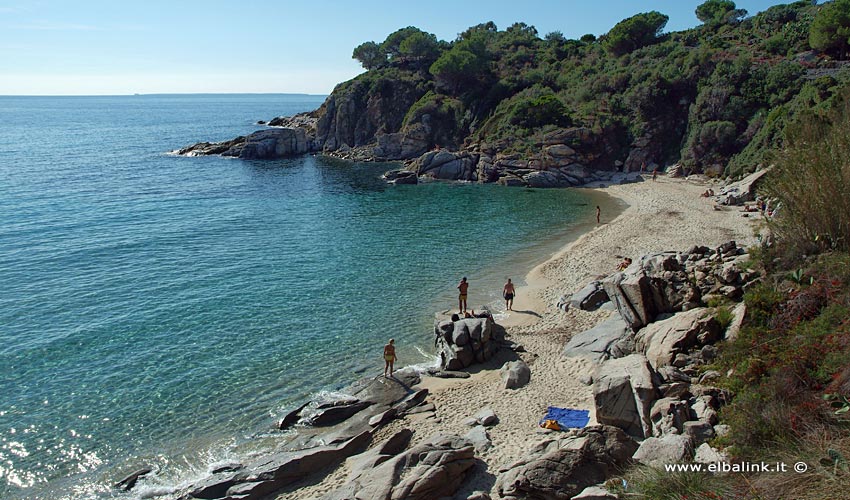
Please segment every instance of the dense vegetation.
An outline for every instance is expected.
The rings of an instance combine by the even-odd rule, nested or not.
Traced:
[[[850,200],[850,90],[844,89],[828,105],[801,112],[787,125],[785,148],[776,154],[764,193],[780,205],[776,215],[763,228],[762,246],[753,249],[752,267],[762,273],[762,282],[745,293],[747,316],[737,339],[724,343],[716,365],[706,367],[727,375],[718,382],[734,395],[732,403],[721,410],[721,422],[730,426],[729,434],[710,443],[725,450],[733,460],[788,464],[789,473],[732,474],[722,475],[685,472],[670,474],[647,468],[632,470],[627,476],[633,491],[645,498],[682,499],[817,499],[848,498],[846,487],[850,478]],[[790,465],[803,461],[809,469],[803,474],[790,471]],[[718,319],[731,316],[726,306],[720,305]]]
[[[536,152],[542,134],[555,129],[573,126],[588,127],[605,146],[600,163],[624,160],[635,143],[647,149],[651,161],[664,165],[679,162],[688,169],[736,175],[769,163],[784,143],[786,125],[803,110],[829,107],[832,99],[850,79],[844,65],[850,29],[850,0],[838,0],[819,6],[808,0],[774,7],[750,17],[729,0],[709,0],[697,8],[696,15],[705,24],[683,32],[663,33],[668,16],[655,11],[638,14],[620,22],[599,38],[588,34],[575,41],[556,31],[541,37],[534,27],[519,22],[501,31],[491,22],[473,26],[448,43],[412,26],[391,33],[384,42],[364,42],[352,54],[369,71],[337,88],[337,92],[356,86],[381,101],[393,101],[395,87],[387,82],[406,82],[419,98],[414,104],[401,103],[406,118],[383,128],[385,132],[403,131],[425,112],[440,121],[440,137],[433,139],[451,148],[490,143],[502,151]]]

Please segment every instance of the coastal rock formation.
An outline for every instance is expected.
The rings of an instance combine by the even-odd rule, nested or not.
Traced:
[[[495,486],[500,496],[507,499],[523,499],[530,498],[552,500],[569,500],[587,487],[604,482],[620,467],[626,464],[638,446],[631,438],[618,428],[607,426],[591,426],[579,430],[573,435],[557,439],[547,439],[534,446],[518,461],[499,469],[500,474]]]
[[[410,78],[382,79],[380,85],[374,85],[372,80],[357,78],[339,85],[316,112],[318,119],[316,125],[316,142],[321,144],[324,151],[335,151],[344,146],[351,148],[372,144],[378,135],[404,132],[399,141],[404,144],[406,136],[419,138],[419,147],[402,148],[398,155],[391,151],[384,151],[382,156],[387,159],[402,159],[401,154],[408,154],[403,158],[412,158],[425,152],[431,144],[429,140],[431,131],[427,125],[427,119],[408,125],[408,130],[402,132],[405,116],[412,105],[426,93],[422,75],[413,73]]]
[[[307,420],[309,424],[316,427],[333,425],[349,418],[355,414],[373,404],[368,401],[361,401],[357,399],[332,402],[319,405],[316,412]]]
[[[483,425],[476,425],[466,434],[463,436],[473,444],[475,452],[480,454],[488,450],[492,446],[491,441],[486,429]]]
[[[568,357],[579,357],[589,359],[595,363],[600,363],[611,358],[620,358],[631,354],[634,350],[634,335],[631,329],[623,320],[618,313],[592,328],[574,335],[565,346],[563,356]]]
[[[403,169],[389,171],[383,174],[382,178],[392,184],[418,184],[418,176],[415,172]]]
[[[367,451],[358,455],[353,456],[348,459],[350,466],[349,481],[355,480],[372,469],[387,461],[405,450],[409,444],[413,436],[413,431],[409,429],[401,429],[388,438]]]
[[[373,377],[363,378],[345,389],[352,396],[332,401],[314,400],[289,413],[285,419],[288,424],[297,418],[299,426],[323,426],[327,428],[322,434],[306,433],[287,443],[286,451],[259,458],[244,464],[238,464],[218,469],[209,476],[187,487],[180,498],[184,500],[197,499],[237,498],[250,500],[262,498],[319,471],[328,471],[331,466],[364,451],[377,427],[405,414],[423,403],[428,394],[428,389],[414,391],[410,388],[421,380],[413,368],[396,371],[393,378],[379,380]],[[376,447],[372,455],[361,457],[362,464],[371,459],[375,464],[388,460],[384,455],[395,455],[407,446],[412,434],[408,431],[398,433]]]
[[[199,156],[216,154],[244,159],[275,159],[305,154],[311,150],[311,142],[308,138],[304,129],[298,128],[278,128],[258,131],[246,136],[219,143],[200,143],[178,150],[177,154],[187,156]]]
[[[413,162],[412,166],[417,172],[420,177],[428,177],[436,179],[449,180],[461,180],[472,181],[476,180],[476,176],[475,165],[478,158],[468,153],[452,153],[448,151],[442,150],[440,151],[432,151],[424,154]]]
[[[489,313],[482,313],[477,317],[452,320],[448,319],[438,319],[435,323],[435,346],[441,360],[440,365],[443,370],[451,371],[460,370],[476,363],[482,363],[492,358],[495,353],[499,350],[504,339],[504,329],[495,323]]]
[[[294,452],[282,452],[246,465],[244,470],[214,475],[194,485],[188,493],[181,498],[186,500],[193,499],[215,499],[233,497],[248,500],[258,500],[296,481],[317,470],[323,469],[340,462],[346,458],[365,449],[371,439],[371,432],[364,432],[338,445],[323,446]]]
[[[631,435],[639,439],[652,436],[651,408],[658,395],[653,371],[645,357],[638,354],[633,354],[623,358],[611,359],[598,366],[594,375],[593,391],[597,422],[621,428]]]
[[[721,326],[706,308],[696,308],[673,316],[668,319],[654,323],[642,329],[637,333],[635,341],[638,349],[644,353],[653,368],[657,369],[662,366],[673,364],[677,355],[686,353],[696,346],[709,345],[720,339],[722,335]]]
[[[696,308],[704,305],[704,301],[713,296],[723,296],[736,300],[742,296],[744,287],[759,276],[755,273],[743,270],[738,265],[745,257],[746,251],[730,241],[714,249],[703,247],[694,247],[685,252],[665,252],[644,256],[634,262],[626,269],[602,280],[603,287],[625,322],[635,331],[655,321],[661,314],[678,312]]]
[[[451,435],[437,435],[384,462],[376,467],[365,471],[352,479],[341,488],[324,496],[323,500],[370,499],[395,500],[407,499],[414,500],[429,500],[452,496],[465,479],[467,474],[475,463],[473,444],[465,438]]]

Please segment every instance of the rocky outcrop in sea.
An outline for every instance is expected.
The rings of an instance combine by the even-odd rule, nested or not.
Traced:
[[[652,169],[658,166],[644,150],[651,142],[642,140],[636,142],[626,162],[613,159],[614,145],[608,143],[605,135],[584,127],[556,128],[540,136],[533,152],[505,153],[509,143],[472,143],[456,150],[441,148],[436,139],[440,132],[435,129],[428,114],[422,115],[417,122],[402,124],[397,112],[387,108],[387,103],[369,100],[365,103],[346,92],[332,94],[318,110],[289,117],[278,117],[266,122],[269,128],[227,141],[216,143],[202,142],[176,150],[177,155],[190,156],[218,155],[248,159],[276,159],[311,153],[320,153],[351,161],[404,162],[404,167],[385,173],[386,181],[398,184],[412,184],[421,179],[462,181],[545,188],[579,186],[590,182],[610,180],[612,174],[635,172],[641,168]],[[401,99],[413,90],[403,86],[394,99]]]

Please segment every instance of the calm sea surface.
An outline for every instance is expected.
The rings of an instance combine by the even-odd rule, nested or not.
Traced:
[[[398,339],[400,365],[432,363],[432,314],[455,303],[457,281],[465,274],[471,280],[470,304],[500,304],[499,291],[507,275],[519,281],[532,262],[564,243],[566,236],[593,218],[595,201],[573,190],[526,190],[464,184],[433,183],[417,186],[387,186],[378,176],[393,165],[347,163],[311,156],[275,161],[174,157],[166,152],[198,141],[227,139],[256,130],[255,121],[317,108],[324,97],[295,95],[114,96],[110,97],[0,97],[0,498],[119,498],[153,494],[194,479],[212,464],[259,452],[274,439],[273,422],[311,394],[340,389],[357,378],[382,371],[381,348],[389,336]],[[142,464],[158,471],[129,495],[111,490],[110,484]]]

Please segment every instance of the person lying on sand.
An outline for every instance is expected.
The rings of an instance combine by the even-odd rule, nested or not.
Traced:
[[[622,271],[629,267],[632,263],[632,259],[628,257],[627,257],[618,265],[617,269],[618,271]]]

